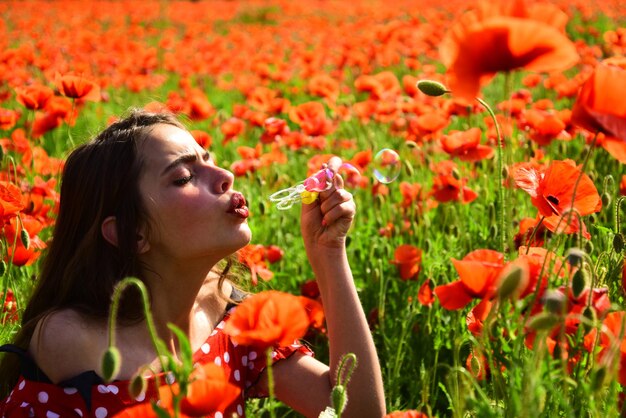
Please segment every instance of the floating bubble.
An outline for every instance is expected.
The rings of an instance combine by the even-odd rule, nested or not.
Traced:
[[[374,175],[379,182],[386,184],[393,182],[399,175],[401,170],[401,161],[397,152],[391,149],[386,148],[379,151],[374,158]]]

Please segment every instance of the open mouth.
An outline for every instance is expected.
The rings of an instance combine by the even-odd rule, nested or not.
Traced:
[[[246,201],[244,196],[240,193],[236,192],[231,196],[230,205],[228,212],[236,215],[240,217],[246,219],[249,215],[249,210],[246,205]]]

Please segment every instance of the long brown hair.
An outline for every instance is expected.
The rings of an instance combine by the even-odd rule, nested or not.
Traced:
[[[14,341],[15,345],[27,349],[34,330],[39,321],[57,310],[70,308],[90,317],[106,318],[115,284],[127,276],[140,277],[140,265],[138,259],[137,236],[138,226],[148,224],[139,188],[139,178],[143,163],[137,150],[142,141],[150,135],[151,127],[157,124],[168,124],[184,129],[183,125],[171,114],[132,110],[128,116],[115,122],[90,141],[77,147],[69,156],[65,164],[61,186],[61,200],[52,240],[32,295],[22,317],[22,326]],[[4,355],[0,368],[0,399],[6,396],[16,382],[19,375],[19,359],[14,355]],[[140,303],[130,303],[137,296],[129,293],[120,309],[120,320],[141,320]],[[101,233],[101,224],[107,216],[116,216],[118,245],[114,246],[105,240]]]

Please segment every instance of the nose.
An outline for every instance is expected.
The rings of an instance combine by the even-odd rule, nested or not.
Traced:
[[[234,179],[234,175],[229,171],[220,167],[214,167],[213,177],[211,183],[211,187],[213,192],[217,194],[222,194],[228,191],[232,187]]]

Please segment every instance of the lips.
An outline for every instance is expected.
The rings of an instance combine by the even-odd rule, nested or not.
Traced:
[[[228,212],[236,215],[244,219],[249,216],[249,210],[247,206],[246,207],[246,202],[245,197],[240,193],[236,192],[232,194],[230,201],[230,206]]]

